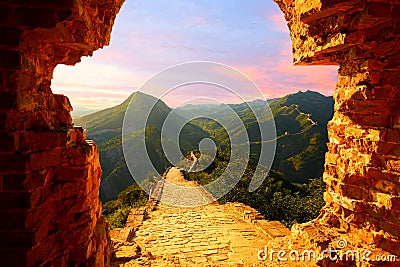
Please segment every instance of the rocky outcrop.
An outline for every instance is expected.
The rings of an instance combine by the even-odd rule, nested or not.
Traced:
[[[101,206],[99,200],[99,191],[101,171],[96,145],[90,141],[85,141],[82,128],[75,128],[68,131],[66,147],[56,147],[51,150],[35,154],[29,163],[34,166],[24,182],[24,186],[30,195],[30,208],[27,213],[27,218],[25,224],[26,230],[33,233],[34,246],[28,251],[27,258],[28,265],[52,264],[56,266],[78,265],[95,266],[103,266],[109,259],[109,248],[108,225],[101,216]]]
[[[93,51],[108,44],[114,19],[122,3],[120,0],[94,1],[78,0],[38,1],[22,0],[14,1],[2,0],[0,4],[0,179],[0,226],[1,230],[0,257],[1,266],[102,266],[108,262],[108,225],[101,216],[101,206],[98,195],[101,172],[96,145],[86,139],[82,128],[73,128],[70,113],[72,109],[68,99],[64,96],[52,94],[50,86],[54,69],[57,64],[74,64],[80,61],[80,57],[91,55]]]
[[[336,64],[340,66],[337,87],[335,91],[335,114],[328,126],[329,136],[328,152],[326,156],[324,179],[327,184],[327,190],[325,194],[326,205],[318,219],[312,223],[298,226],[293,231],[293,239],[300,236],[307,239],[302,244],[320,239],[325,235],[316,229],[334,229],[329,233],[337,233],[330,236],[326,234],[324,243],[328,244],[344,233],[354,246],[367,244],[372,248],[376,247],[393,254],[400,256],[400,223],[399,219],[400,171],[399,167],[400,157],[399,105],[400,79],[400,1],[296,1],[276,1],[284,13],[289,27],[293,44],[294,64]]]

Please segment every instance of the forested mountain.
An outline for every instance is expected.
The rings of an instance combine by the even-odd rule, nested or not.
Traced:
[[[304,183],[310,178],[321,177],[323,170],[324,155],[327,150],[326,144],[327,140],[327,124],[333,115],[333,98],[324,96],[316,92],[300,92],[276,99],[268,100],[275,122],[277,147],[272,169],[280,171],[285,174],[288,179],[294,182]],[[260,142],[268,142],[275,137],[265,135],[263,141],[257,124],[268,124],[270,119],[268,113],[262,114],[268,101],[256,100],[252,102],[232,105],[212,105],[199,106],[191,105],[180,108],[180,114],[201,114],[215,118],[223,122],[224,127],[213,119],[197,119],[191,122],[208,132],[220,146],[226,146],[230,141],[225,127],[233,136],[238,135],[240,131],[246,130],[249,137],[252,153],[256,155],[253,159],[257,160],[260,149]],[[231,112],[230,107],[240,117],[245,126],[240,128]],[[254,113],[262,115],[255,118]]]
[[[321,177],[323,169],[324,155],[326,151],[327,133],[327,123],[333,114],[333,99],[314,92],[309,91],[293,94],[280,98],[267,100],[275,120],[277,145],[275,158],[272,168],[283,173],[290,181],[300,183],[307,182],[309,178]],[[101,200],[106,201],[114,198],[134,181],[129,172],[123,157],[121,131],[125,112],[133,96],[133,107],[139,118],[147,105],[157,102],[149,117],[146,127],[146,146],[152,161],[158,172],[162,173],[167,166],[171,165],[165,157],[162,149],[160,135],[162,126],[165,119],[172,110],[163,102],[143,93],[137,92],[129,97],[120,105],[93,113],[74,120],[75,125],[80,125],[87,129],[88,139],[94,139],[98,145],[103,172],[101,190]],[[206,137],[212,137],[221,151],[230,146],[230,140],[224,127],[234,135],[240,135],[244,130],[249,137],[253,163],[257,162],[261,142],[269,142],[274,136],[266,135],[262,141],[258,124],[271,125],[271,118],[265,110],[267,101],[256,100],[248,103],[228,105],[190,105],[178,108],[174,112],[172,121],[178,124],[187,116],[200,114],[216,118],[223,123],[218,123],[214,120],[201,118],[192,120],[182,129],[179,141],[182,152],[187,153],[191,150],[197,150],[200,140]],[[140,135],[145,129],[139,127],[133,131],[127,138],[128,145],[133,148],[138,145]],[[245,127],[238,127],[238,121],[234,119],[231,109],[239,116]],[[137,155],[132,155],[135,159],[135,164],[139,170],[142,163],[141,157]],[[130,125],[135,125],[135,121],[131,121]],[[258,120],[254,115],[253,111],[257,114]]]
[[[165,157],[161,144],[161,129],[164,121],[171,110],[163,101],[157,100],[153,97],[139,92],[135,92],[122,103],[114,107],[99,111],[74,120],[74,124],[83,126],[87,131],[87,138],[95,140],[98,146],[101,164],[103,171],[100,193],[101,200],[105,201],[116,198],[119,193],[134,182],[126,165],[123,153],[122,144],[122,129],[125,112],[132,98],[133,98],[132,106],[136,115],[130,123],[135,125],[135,118],[138,119],[148,114],[142,114],[145,106],[152,105],[156,103],[147,120],[146,131],[144,128],[132,129],[132,134],[126,137],[126,141],[129,147],[132,152],[129,156],[134,158],[135,168],[139,174],[147,176],[146,172],[141,174],[144,155],[136,155],[132,153],[138,145],[142,142],[141,134],[145,131],[146,147],[150,158],[158,172],[162,173],[167,167],[171,165]],[[204,138],[210,135],[197,126],[190,124],[185,125],[181,132],[180,146],[182,153],[186,153],[197,148],[198,143]],[[178,123],[184,119],[174,114],[172,121]],[[167,142],[173,142],[168,139]]]

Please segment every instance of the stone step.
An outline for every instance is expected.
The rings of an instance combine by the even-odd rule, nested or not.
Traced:
[[[0,210],[5,210],[18,209],[29,208],[30,206],[30,196],[28,192],[0,192]]]
[[[25,229],[25,225],[27,214],[28,209],[16,209],[12,210],[0,210],[0,230],[19,229]]]
[[[267,235],[272,239],[279,237],[282,237],[287,236],[290,234],[290,230],[281,223],[282,222],[277,221],[259,220],[257,222],[255,226],[265,233]]]
[[[0,233],[1,238],[0,239],[0,248],[29,248],[33,246],[34,244],[34,233],[22,230],[1,230]]]

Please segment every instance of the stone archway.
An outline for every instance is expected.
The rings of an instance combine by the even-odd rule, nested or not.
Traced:
[[[2,263],[6,265],[65,265],[101,266],[107,263],[109,246],[106,224],[101,217],[98,190],[101,172],[95,144],[86,140],[82,129],[73,127],[70,115],[71,107],[66,97],[52,94],[50,87],[54,67],[58,64],[73,64],[108,43],[114,20],[122,4],[123,0],[71,0],[49,1],[20,0],[16,1],[2,0],[0,4],[0,143],[0,206],[2,233],[0,252]],[[400,202],[399,190],[400,164],[400,121],[399,117],[400,51],[400,2],[396,0],[387,2],[371,1],[332,1],[318,0],[277,1],[289,24],[293,45],[295,64],[340,64],[339,79],[335,95],[335,115],[329,126],[330,141],[325,166],[325,180],[328,184],[325,199],[327,203],[317,220],[294,228],[290,237],[291,245],[300,235],[304,245],[315,247],[331,242],[338,236],[346,235],[354,244],[374,245],[399,256]],[[287,246],[287,241],[274,245]],[[327,230],[323,236],[320,229]]]

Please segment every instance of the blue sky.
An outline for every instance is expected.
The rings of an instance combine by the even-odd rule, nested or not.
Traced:
[[[251,0],[247,1],[231,0],[170,1],[160,0],[147,1],[127,0],[118,15],[113,29],[110,46],[95,52],[93,57],[85,58],[75,66],[57,66],[52,83],[53,92],[67,95],[74,106],[83,106],[95,109],[116,105],[141,86],[148,78],[168,67],[190,61],[210,61],[222,63],[236,68],[250,77],[259,87],[266,98],[277,97],[303,90],[311,89],[332,96],[336,81],[337,66],[292,66],[291,44],[286,23],[281,12],[272,0]],[[189,89],[171,98],[162,99],[171,106],[175,106],[185,99],[192,97],[198,91]],[[217,96],[224,102],[236,102],[229,96],[221,93]]]

